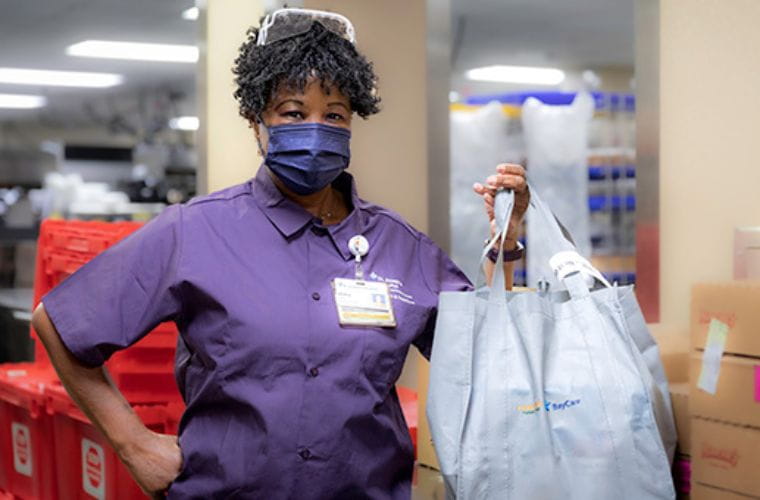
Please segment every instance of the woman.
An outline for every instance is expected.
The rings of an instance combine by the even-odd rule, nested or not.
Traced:
[[[284,10],[266,19],[262,30],[251,29],[235,65],[240,114],[250,122],[266,162],[252,181],[170,208],[137,232],[92,261],[44,297],[32,320],[68,392],[109,440],[142,489],[158,497],[167,489],[171,498],[409,498],[413,462],[412,447],[394,387],[411,343],[428,356],[431,348],[438,292],[470,288],[467,278],[433,242],[390,211],[360,199],[348,173],[351,119],[354,113],[364,118],[379,111],[375,77],[370,63],[353,47],[353,29],[347,19],[324,13]],[[188,355],[177,365],[177,381],[187,406],[181,422],[179,439],[146,430],[100,366],[113,352],[133,344],[159,323],[171,319],[178,324]],[[516,231],[529,200],[522,167],[504,164],[475,191],[484,198],[490,219],[496,189],[514,188],[518,200],[505,248],[514,249]],[[374,293],[362,295],[365,286]]]

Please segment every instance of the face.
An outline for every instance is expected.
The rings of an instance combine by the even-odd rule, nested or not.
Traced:
[[[258,123],[251,123],[263,153],[266,151],[267,140],[265,128],[286,124],[309,123],[317,123],[349,129],[351,128],[352,113],[349,99],[333,85],[328,86],[329,93],[324,91],[319,80],[313,78],[308,81],[303,93],[283,88],[278,91],[262,115],[264,128]]]

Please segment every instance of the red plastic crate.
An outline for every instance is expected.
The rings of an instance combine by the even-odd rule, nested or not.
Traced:
[[[398,395],[401,408],[404,415],[413,445],[415,460],[417,457],[417,441],[418,419],[418,399],[417,392],[409,388],[397,385],[396,390]]]
[[[141,227],[142,223],[132,222],[120,222],[116,223],[106,222],[47,219],[41,223],[37,248],[33,308],[36,308],[43,296],[67,277],[96,255]],[[40,363],[50,365],[45,349],[38,340],[32,327],[30,333],[35,342],[35,359]]]
[[[142,223],[126,222],[114,223],[59,220],[45,220],[41,225],[37,256],[34,293],[34,308],[38,305],[43,296],[99,253],[141,227]],[[139,404],[153,404],[180,400],[173,374],[178,331],[173,323],[168,322],[160,325],[134,346],[114,354],[106,365],[113,379],[130,403]],[[42,365],[50,365],[47,355],[32,328],[32,336],[35,341],[35,359]]]
[[[112,373],[111,376],[121,392],[130,404],[162,404],[182,401],[177,388],[173,372],[149,372],[144,369],[140,369],[132,372],[124,372]]]
[[[81,499],[114,499],[119,500],[144,499],[145,497],[107,441],[74,404],[60,384],[53,383],[46,387],[47,409],[52,420],[55,440],[54,453],[57,478],[57,498],[62,500]],[[156,432],[169,433],[176,428],[177,412],[181,412],[181,407],[174,405],[153,405],[151,406],[133,406],[134,410],[148,428]]]
[[[49,219],[43,222],[40,235],[41,241],[45,247],[60,250],[84,253],[96,254],[101,252],[140,227],[143,223],[135,222],[114,222],[80,221]]]
[[[52,420],[45,410],[44,385],[55,376],[50,370],[41,370],[30,362],[0,365],[0,489],[18,498],[43,500],[56,498],[56,477],[52,451],[53,435]]]

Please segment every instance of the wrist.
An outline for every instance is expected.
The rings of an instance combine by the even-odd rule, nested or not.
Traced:
[[[506,239],[503,246],[503,259],[504,263],[510,263],[521,259],[524,254],[524,247],[519,241],[515,240]],[[500,246],[498,241],[493,244],[493,246],[488,251],[487,255],[490,260],[495,263],[498,258],[498,253]]]
[[[508,232],[505,239],[505,249],[509,244],[513,248],[517,246],[518,242],[518,238],[517,235],[512,233],[513,232]],[[497,236],[497,235],[492,228],[490,232],[490,237],[485,241],[485,245],[486,244]],[[497,238],[495,241],[494,246],[498,246],[501,238]]]
[[[135,460],[135,457],[140,457],[145,450],[151,449],[151,443],[155,437],[155,433],[146,427],[140,422],[139,426],[124,432],[122,436],[112,436],[110,440],[113,447],[117,454],[124,462],[129,463]]]

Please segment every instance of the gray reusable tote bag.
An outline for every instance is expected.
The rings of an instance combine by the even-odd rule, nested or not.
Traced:
[[[470,292],[441,292],[431,363],[427,411],[432,436],[449,499],[560,500],[636,500],[676,498],[671,476],[671,462],[675,444],[675,431],[667,384],[655,342],[648,331],[631,287],[610,286],[564,237],[557,221],[533,189],[528,216],[537,218],[540,234],[532,239],[550,247],[552,269],[563,289],[522,292],[505,292],[502,256],[496,264],[491,287],[481,286]],[[500,192],[496,200],[497,225],[505,232],[514,201],[512,192]],[[481,270],[478,286],[486,283]]]

